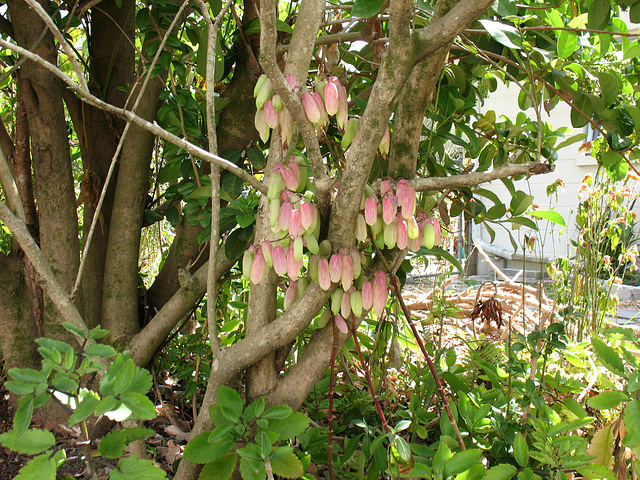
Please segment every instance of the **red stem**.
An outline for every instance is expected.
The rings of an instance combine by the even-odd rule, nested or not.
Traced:
[[[357,337],[357,327],[355,315],[351,314],[353,330],[352,331],[355,347],[363,370],[367,381],[370,392],[372,396],[378,412],[379,416],[381,420],[386,433],[390,433],[390,430],[374,389],[372,383],[368,370],[365,364],[364,360]]]

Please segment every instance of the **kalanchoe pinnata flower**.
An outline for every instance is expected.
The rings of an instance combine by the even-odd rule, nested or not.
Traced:
[[[342,289],[338,287],[334,291],[331,295],[331,309],[334,314],[338,314],[339,313],[341,308],[342,300],[344,293]]]
[[[348,101],[346,87],[342,86],[338,86],[338,110],[336,113],[336,120],[338,127],[344,132],[346,128],[347,124],[348,114]]]
[[[268,77],[264,74],[262,74],[258,79],[254,87],[254,91],[253,94],[254,98],[257,98],[259,92],[262,87],[263,83],[265,82]]]
[[[407,219],[406,224],[407,222],[407,230],[408,238],[410,239],[414,239],[418,238],[420,233],[418,224],[414,216],[412,216]]]
[[[272,230],[278,231],[281,230],[279,220],[281,209],[281,203],[279,198],[275,198],[270,201],[270,219],[269,223]]]
[[[349,119],[344,131],[341,141],[341,147],[343,150],[349,147],[354,137],[358,127],[359,119],[355,117]]]
[[[289,228],[289,222],[291,213],[293,209],[293,205],[290,201],[286,201],[282,203],[280,208],[279,223],[281,229],[287,231]]]
[[[301,218],[300,210],[296,209],[292,209],[289,216],[288,227],[289,234],[293,237],[299,237],[302,231]]]
[[[301,101],[306,115],[310,122],[314,124],[314,125],[318,125],[322,119],[322,115],[319,109],[319,107],[312,93],[304,92],[301,97]]]
[[[365,219],[363,215],[359,213],[357,216],[355,235],[356,240],[359,242],[364,242],[367,238],[367,228]]]
[[[272,100],[267,100],[264,105],[264,110],[266,122],[269,128],[273,129],[277,127],[278,123],[278,117],[277,112],[273,104]]]
[[[302,237],[296,236],[293,241],[293,255],[296,262],[302,262],[303,256],[303,241]]]
[[[435,244],[435,229],[433,224],[428,219],[424,226],[424,232],[423,234],[424,244],[427,249],[432,249]]]
[[[279,172],[274,172],[269,181],[269,185],[268,192],[267,196],[269,200],[272,200],[279,197],[281,193],[285,186],[282,177]]]
[[[396,218],[397,208],[397,198],[394,194],[389,196],[385,196],[382,200],[382,217],[385,224],[389,224]]]
[[[270,241],[268,240],[263,240],[265,241],[261,242],[261,247],[262,253],[264,257],[265,263],[269,268],[272,268],[273,264],[272,255],[272,246]]]
[[[273,267],[276,274],[279,275],[284,275],[287,271],[287,255],[283,247],[278,245],[272,248],[272,253]]]
[[[351,310],[353,314],[357,317],[361,317],[363,310],[363,305],[361,292],[356,290],[352,287],[350,290],[350,300]]]
[[[330,258],[329,262],[330,272],[330,277],[332,282],[336,283],[340,282],[342,275],[342,258],[340,254],[334,253]]]
[[[300,204],[300,216],[301,224],[302,228],[306,231],[311,227],[313,220],[313,209],[314,205],[303,200],[302,200]]]
[[[391,182],[387,179],[385,179],[381,181],[380,190],[381,195],[384,196],[390,195],[392,192],[392,187]]]
[[[382,272],[377,272],[375,278],[373,282],[373,304],[372,306],[375,314],[379,316],[383,313],[387,302],[388,292],[386,282],[386,275]]]
[[[396,247],[397,241],[397,219],[394,219],[394,221],[384,227],[384,243],[387,248],[392,249]]]
[[[434,227],[435,235],[435,237],[434,241],[435,245],[439,245],[442,237],[441,228],[440,222],[435,218],[430,218],[431,222]]]
[[[267,123],[264,109],[260,108],[262,109],[257,110],[255,116],[255,127],[258,132],[262,142],[266,142],[269,138],[270,134],[270,129]]]
[[[298,295],[297,280],[292,280],[289,285],[285,293],[283,305],[285,311],[289,309],[293,305],[297,299]]]
[[[251,275],[251,271],[254,258],[254,253],[248,248],[244,253],[243,257],[242,270],[242,278],[246,281],[250,280]]]
[[[274,95],[271,100],[273,106],[276,111],[280,110],[283,106],[283,103],[281,98],[279,94],[274,94]]]
[[[373,303],[373,283],[367,280],[362,285],[361,293],[362,305],[363,310],[371,310]]]
[[[327,239],[325,239],[320,242],[319,248],[320,246],[320,254],[324,256],[326,256],[330,254],[332,250],[332,246],[330,241]]]
[[[308,267],[308,272],[309,276],[314,283],[319,283],[318,266],[320,258],[318,255],[313,254],[309,256]]]
[[[354,277],[354,272],[353,261],[351,255],[347,252],[342,254],[342,266],[341,283],[344,290],[346,291],[352,286]]]
[[[349,291],[345,291],[345,292],[342,297],[340,313],[345,319],[350,317],[351,311],[350,295]]]
[[[351,249],[350,254],[353,264],[353,278],[355,279],[359,278],[362,272],[362,261],[360,252]]]
[[[304,243],[310,253],[315,255],[319,253],[319,246],[317,240],[317,239],[312,232],[308,232],[303,235],[303,237]]]
[[[408,187],[408,182],[406,179],[402,178],[398,180],[396,187],[396,195],[398,198],[398,205],[400,208],[403,204],[403,203],[405,192]]]
[[[390,131],[388,125],[383,136],[381,140],[378,148],[383,157],[386,158],[389,153],[390,145]]]
[[[308,277],[302,276],[304,277],[300,277],[297,281],[297,285],[298,297],[302,296],[302,295],[308,287],[309,286],[309,282],[307,278]]]
[[[293,189],[289,189],[293,191],[297,191],[301,188],[303,179],[302,178],[302,172],[300,166],[296,161],[296,157],[291,156],[288,163],[288,167],[291,172],[294,179],[295,179],[295,184]],[[306,168],[305,171],[306,173]],[[293,181],[292,184],[293,186]]]
[[[397,229],[397,233],[396,244],[399,249],[404,250],[408,245],[408,238],[407,225],[405,221],[401,219],[397,219],[396,223]]]
[[[342,316],[338,314],[334,314],[334,320],[338,329],[339,329],[341,333],[346,334],[349,332],[348,327],[346,322]]]
[[[278,120],[282,145],[287,149],[295,144],[297,137],[296,129],[295,124],[292,117],[286,108],[283,108],[278,111]]]
[[[288,74],[284,76],[287,83],[292,90],[296,91],[297,87],[297,83],[294,75],[292,74]]]
[[[376,199],[373,197],[367,197],[365,200],[364,217],[367,224],[371,226],[377,221],[378,217],[378,213],[377,209],[378,207]]]
[[[406,220],[412,217],[415,209],[416,193],[412,187],[409,186],[404,190],[403,195],[404,195],[401,212],[401,216]]]
[[[295,257],[294,252],[294,248],[290,247],[287,253],[286,266],[286,270],[288,275],[290,279],[297,279],[303,264],[302,259],[298,261]]]
[[[258,92],[256,96],[256,107],[258,110],[262,109],[264,105],[267,100],[271,99],[275,92],[271,80],[267,77],[262,83]]]
[[[339,92],[338,87],[334,82],[330,82],[325,85],[324,92],[324,103],[326,111],[328,115],[334,115],[337,113],[339,106]]]
[[[324,258],[320,258],[318,262],[318,283],[321,288],[326,291],[331,287],[331,280],[329,270],[329,264],[328,260]]]
[[[293,172],[289,166],[282,166],[278,169],[284,181],[286,188],[292,192],[296,190],[300,182],[300,178],[296,176],[296,172]],[[298,173],[299,175],[299,168]]]
[[[321,117],[319,122],[317,126],[323,127],[329,124],[329,119],[325,108],[324,101],[321,95],[317,92],[312,92],[312,95],[318,107]]]
[[[262,279],[264,274],[265,268],[265,260],[261,249],[258,249],[255,254],[252,266],[251,271],[250,279],[253,284],[258,284]]]

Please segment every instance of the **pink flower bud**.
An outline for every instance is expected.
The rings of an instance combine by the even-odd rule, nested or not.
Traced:
[[[292,209],[289,216],[288,227],[289,234],[294,237],[300,237],[302,228],[301,221],[301,215],[300,210]]]
[[[294,253],[294,248],[289,248],[287,253],[286,264],[286,270],[288,275],[291,280],[295,279],[299,276],[300,270],[302,267],[302,260],[296,261]]]
[[[367,224],[371,226],[376,222],[377,218],[377,200],[373,197],[367,197],[365,200],[364,217]]]
[[[300,188],[302,181],[302,174],[300,166],[294,159],[296,157],[292,157],[288,164],[288,166],[292,174],[296,181],[296,186],[290,190],[296,191]]]
[[[321,126],[327,125],[329,122],[328,116],[325,108],[323,99],[321,95],[317,92],[312,92],[313,99],[315,100],[317,106],[320,113],[320,119],[318,123]]]
[[[414,239],[419,237],[419,227],[415,217],[411,216],[407,219],[407,228],[408,238],[410,239]]]
[[[342,86],[338,86],[338,110],[336,114],[336,121],[339,128],[344,132],[346,128],[347,124],[348,114],[348,101],[346,87]]]
[[[270,241],[266,240],[264,240],[261,244],[261,250],[265,260],[265,264],[269,267],[271,268],[273,266],[272,253],[272,246]]]
[[[287,263],[286,259],[287,257],[285,251],[283,247],[279,245],[273,247],[272,252],[273,267],[276,274],[279,275],[284,275],[287,271]]]
[[[322,118],[322,114],[321,113],[314,97],[311,93],[306,92],[301,95],[301,102],[303,106],[306,115],[310,122],[315,125],[319,124]]]
[[[278,121],[280,130],[281,140],[283,145],[286,149],[294,145],[297,140],[297,133],[295,128],[295,124],[290,114],[286,108],[282,108],[282,109],[278,111]]]
[[[408,187],[408,181],[403,178],[399,180],[396,186],[396,195],[398,198],[398,206],[401,207],[403,203],[404,197],[405,192]]]
[[[407,248],[408,242],[408,238],[407,225],[404,220],[397,220],[397,235],[396,244],[399,249],[403,250]]]
[[[280,228],[286,232],[289,228],[289,222],[291,213],[293,209],[293,205],[290,201],[286,201],[281,205],[279,219]]]
[[[312,204],[301,200],[300,207],[300,219],[302,227],[305,231],[309,229],[313,221],[313,211]]]
[[[278,116],[272,100],[267,100],[264,105],[264,110],[266,122],[269,128],[273,129],[277,127],[278,123]]]
[[[292,74],[287,74],[286,76],[285,74],[285,79],[291,89],[295,91],[297,87],[297,83],[294,75]]]
[[[288,190],[295,191],[298,187],[300,182],[299,173],[299,169],[297,170],[298,176],[292,171],[290,167],[284,165],[280,170],[280,172],[284,181],[285,185]]]
[[[342,256],[336,253],[331,256],[329,262],[329,271],[331,280],[333,283],[337,283],[341,280],[342,274]]]
[[[386,277],[382,274],[375,277],[373,284],[373,302],[372,306],[375,314],[379,316],[383,313],[387,302],[388,293],[386,283]]]
[[[266,142],[269,138],[270,134],[270,129],[267,123],[264,109],[260,109],[256,111],[255,118],[255,127],[258,132],[262,142]]]
[[[254,253],[248,248],[244,253],[243,257],[242,268],[242,278],[245,280],[250,280],[251,276],[251,270],[253,263],[254,257]]]
[[[353,283],[354,275],[354,270],[353,261],[350,254],[342,254],[342,268],[341,281],[343,289],[346,291],[350,288]]]
[[[329,270],[329,264],[328,260],[324,258],[320,258],[318,265],[318,281],[319,285],[323,290],[327,291],[331,286],[331,280]]]
[[[298,296],[297,280],[292,280],[289,285],[285,293],[283,306],[284,310],[288,310],[295,302]]]
[[[265,264],[265,260],[262,251],[258,250],[255,255],[252,266],[250,278],[252,283],[255,284],[261,283],[260,282],[263,277],[265,268],[264,269]]]
[[[334,115],[337,113],[339,105],[339,94],[338,87],[334,82],[330,82],[325,85],[324,91],[324,104],[328,115]]]
[[[293,242],[293,255],[296,262],[302,262],[303,256],[303,241],[302,237],[296,236]]]
[[[389,153],[390,145],[390,131],[388,125],[378,147],[380,152],[385,159]]]
[[[348,327],[343,317],[342,318],[339,314],[335,314],[337,315],[334,315],[334,320],[338,329],[339,329],[341,333],[346,334],[349,332]]]
[[[415,190],[411,187],[407,187],[403,193],[403,199],[402,206],[401,215],[404,219],[408,219],[413,216],[414,210],[415,210],[416,194]]]
[[[353,278],[355,279],[359,278],[362,272],[362,262],[360,252],[351,249],[350,254],[353,264]]]
[[[356,240],[360,242],[364,242],[367,238],[367,230],[366,223],[365,219],[363,215],[359,213],[357,217],[355,236]]]
[[[440,244],[442,238],[441,227],[440,222],[435,218],[431,218],[430,220],[432,224],[434,227],[435,235],[434,244],[436,245]]]
[[[416,237],[418,238],[409,239],[408,246],[409,250],[413,252],[416,252],[421,249],[422,243],[421,237]]]
[[[394,218],[394,221],[384,227],[383,238],[384,236],[384,243],[387,248],[392,249],[396,247],[397,241],[397,224],[398,220]]]
[[[369,281],[365,281],[362,285],[361,293],[362,297],[362,306],[364,310],[371,310],[373,303],[373,284]]]
[[[340,313],[341,314],[343,318],[349,318],[351,312],[350,295],[349,291],[345,291],[345,292],[342,298]]]
[[[382,201],[382,217],[385,224],[389,224],[396,218],[397,206],[397,197],[393,196],[385,196]]]
[[[274,94],[274,95],[271,100],[272,102],[273,108],[277,111],[278,111],[283,107],[283,103],[281,98],[279,94]]]
[[[380,190],[382,196],[386,196],[392,192],[392,187],[391,183],[388,179],[384,179],[381,183]]]

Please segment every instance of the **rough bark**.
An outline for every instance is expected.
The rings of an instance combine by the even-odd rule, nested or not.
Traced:
[[[55,77],[28,60],[20,69],[20,75],[24,83],[23,97],[30,131],[31,147],[35,177],[35,194],[38,204],[38,212],[42,250],[61,286],[68,291],[72,288],[79,262],[78,228],[75,207],[75,199],[70,155],[60,82]],[[14,25],[15,40],[20,45],[29,49],[45,27],[40,17],[23,2],[14,0],[7,3]],[[52,34],[47,33],[34,52],[55,65],[57,56]],[[45,306],[45,333],[52,336],[66,335],[54,318],[57,314],[55,309]],[[42,5],[49,4],[43,0]],[[81,298],[78,303],[81,307]]]

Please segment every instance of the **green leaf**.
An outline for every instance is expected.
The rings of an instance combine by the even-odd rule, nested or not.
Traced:
[[[306,430],[310,423],[310,419],[302,413],[298,412],[295,412],[285,419],[275,419],[269,420],[269,425],[268,429],[275,432],[284,440],[292,438],[300,434]]]
[[[127,358],[122,361],[117,369],[113,369],[113,363],[108,372],[115,378],[113,389],[113,393],[117,395],[126,392],[133,381],[135,377],[135,365],[131,359]]]
[[[287,479],[296,479],[301,477],[304,472],[301,462],[295,454],[292,453],[280,459],[271,461],[271,466],[274,474]]]
[[[204,199],[211,198],[212,193],[210,185],[204,185],[204,186],[197,188],[190,193],[187,198],[188,200],[192,200],[204,198]]]
[[[81,338],[86,338],[85,334],[81,328],[77,326],[70,322],[63,322],[62,325],[66,330],[72,333]]]
[[[618,354],[616,353],[614,349],[607,345],[597,336],[593,336],[591,341],[593,349],[599,361],[608,369],[613,373],[623,377],[625,376],[624,367],[622,360]]]
[[[533,204],[534,196],[526,193],[518,189],[512,197],[510,204],[510,211],[513,216],[517,216],[522,214]]]
[[[85,355],[100,358],[104,358],[117,355],[117,351],[109,345],[95,343],[87,346],[85,350]]]
[[[239,417],[242,415],[243,407],[243,402],[241,397],[237,391],[225,385],[220,385],[217,390],[217,397],[219,405],[223,408],[226,408],[232,411],[235,415],[235,417]]]
[[[91,395],[88,395],[79,403],[73,414],[69,417],[68,424],[71,428],[71,426],[84,420],[92,415],[94,411],[96,406],[100,403],[99,399]]]
[[[242,255],[246,249],[253,234],[253,226],[248,226],[250,227],[236,229],[228,236],[225,242],[225,254],[230,261],[234,261]]]
[[[134,379],[128,389],[129,392],[137,392],[142,394],[146,394],[151,388],[153,381],[151,374],[148,370],[136,367]]]
[[[629,400],[628,395],[622,392],[616,391],[606,391],[589,398],[586,403],[589,407],[595,408],[599,410],[615,408],[621,403]]]
[[[479,19],[480,22],[487,31],[491,37],[503,45],[509,48],[519,49],[522,48],[522,38],[520,32],[513,26],[486,19]]]
[[[34,393],[34,387],[31,385],[25,383],[12,381],[5,381],[4,385],[7,390],[18,395],[28,395]]]
[[[599,80],[601,92],[602,97],[604,101],[604,106],[607,107],[614,103],[616,101],[621,89],[621,87],[617,76],[611,73],[605,72],[597,72],[596,74]]]
[[[512,228],[515,229],[520,228],[522,225],[536,231],[538,230],[537,224],[530,219],[520,216],[516,216],[511,218],[506,219],[505,222],[508,222],[512,224]]]
[[[630,448],[635,448],[640,446],[640,400],[635,400],[630,401],[625,408],[624,415],[624,419],[626,430],[626,435],[623,442],[623,445]]]
[[[47,377],[40,371],[29,368],[11,368],[8,372],[11,378],[15,381],[26,383],[47,383]]]
[[[517,470],[515,466],[508,464],[500,464],[493,467],[488,470],[482,480],[509,480],[516,474]]]
[[[560,58],[567,58],[573,54],[577,48],[577,36],[575,32],[567,30],[563,30],[558,33],[557,42],[557,53]]]
[[[529,453],[528,446],[526,440],[522,434],[519,432],[515,435],[514,442],[514,457],[517,463],[522,467],[526,467],[528,463],[529,459]]]
[[[14,480],[32,480],[36,479],[41,480],[56,480],[57,465],[58,461],[49,454],[51,453],[47,452],[32,459],[22,468]]]
[[[227,438],[236,425],[233,424],[227,424],[221,425],[216,427],[210,434],[208,441],[210,443],[214,443],[219,442]]]
[[[272,407],[266,411],[262,414],[262,418],[271,419],[284,419],[289,417],[294,411],[289,407],[284,405],[277,405]]]
[[[262,461],[258,461],[250,460],[246,458],[240,458],[240,470],[243,480],[264,480],[266,477],[266,473],[264,464]]]
[[[122,459],[118,464],[117,468],[110,474],[110,480],[160,480],[166,478],[166,472],[159,467],[153,464],[152,460],[143,460],[139,459],[135,456],[130,456]]]
[[[153,420],[157,415],[154,405],[148,397],[141,393],[137,392],[130,392],[121,397],[121,399],[123,404],[128,408],[129,408],[135,417],[141,420]]]
[[[467,471],[477,464],[483,452],[481,449],[471,449],[462,451],[455,454],[449,459],[446,462],[444,468],[444,476],[453,476]]]
[[[61,392],[70,393],[74,393],[78,388],[78,384],[70,375],[65,372],[57,372],[54,376],[51,382],[52,386],[57,390]]]
[[[136,27],[139,31],[143,29],[148,25],[150,17],[150,14],[149,9],[145,8],[141,8],[136,15],[135,21]]]
[[[265,407],[265,402],[263,397],[261,397],[244,408],[243,419],[246,421],[251,421],[257,417],[261,416],[264,411]]]
[[[545,219],[549,221],[557,224],[563,227],[566,227],[566,222],[562,215],[555,211],[549,210],[536,210],[538,211],[529,212],[529,215],[538,218]]]
[[[5,447],[22,454],[33,455],[39,454],[55,445],[55,437],[51,432],[40,429],[28,429],[22,437],[16,431],[12,429],[0,436],[0,443]]]
[[[593,0],[588,10],[588,20],[587,24],[589,29],[599,29],[603,27],[608,23],[610,14],[611,6],[610,0]]]
[[[101,455],[106,458],[120,458],[124,453],[125,447],[130,443],[135,440],[155,435],[152,429],[140,427],[134,427],[110,432],[103,436],[99,444],[98,448]]]
[[[594,463],[601,465],[607,468],[611,468],[613,461],[613,456],[612,454],[614,446],[614,440],[611,425],[609,424],[596,432],[593,437],[588,449],[588,453],[594,457],[593,462]]]
[[[23,397],[20,402],[20,405],[14,414],[13,425],[17,435],[22,436],[26,433],[32,419],[35,398],[33,395],[28,397]]]
[[[380,10],[384,3],[384,0],[355,0],[351,13],[352,17],[364,18],[371,17],[377,14]]]
[[[185,448],[184,453],[184,458],[189,461],[195,463],[205,464],[216,460],[229,452],[235,443],[234,440],[229,440],[221,442],[209,443],[208,440],[211,432],[206,432],[191,439]]]
[[[198,480],[226,480],[230,479],[235,469],[237,461],[237,455],[234,453],[229,453],[212,462],[206,464],[201,471]]]
[[[408,462],[411,458],[411,450],[409,445],[401,436],[396,436],[394,442],[397,451],[400,458],[403,462]]]

